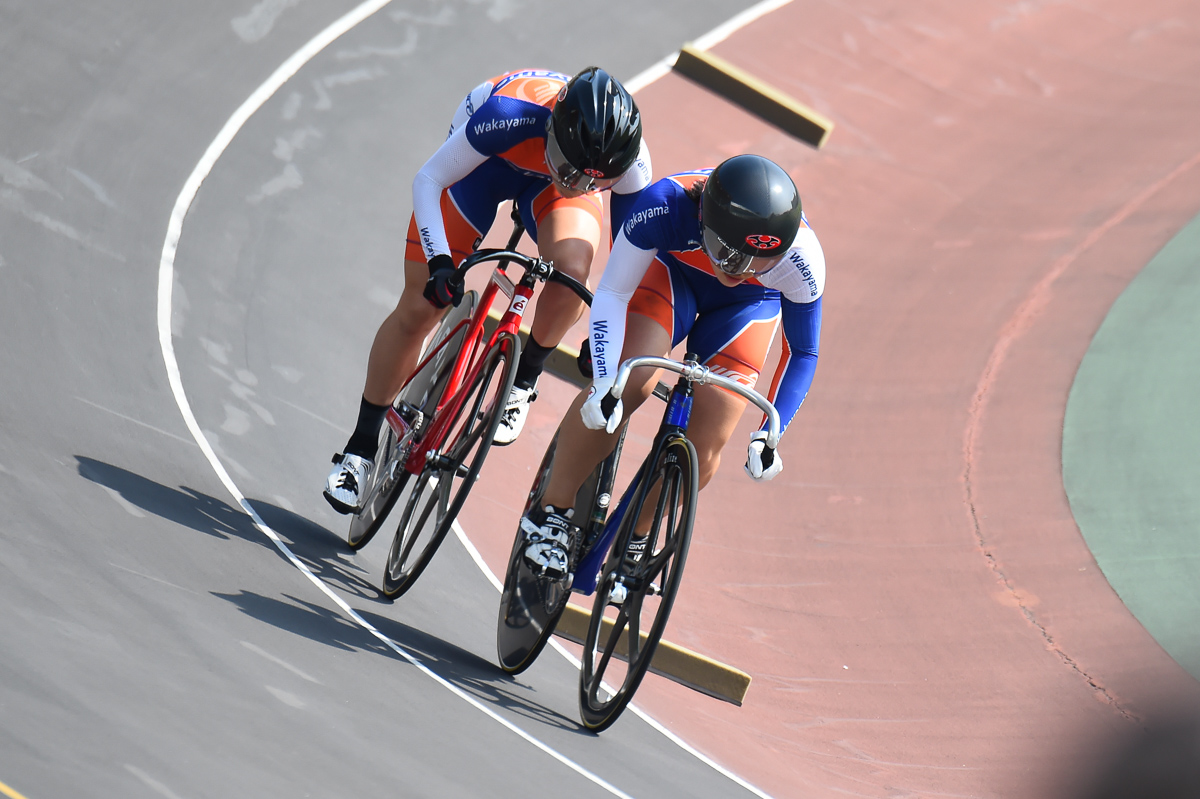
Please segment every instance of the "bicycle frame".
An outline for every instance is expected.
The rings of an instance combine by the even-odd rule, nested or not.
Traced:
[[[505,249],[475,251],[457,269],[461,277],[475,265],[489,261],[498,261],[479,302],[470,317],[461,321],[420,361],[413,373],[418,375],[466,325],[467,329],[455,359],[447,384],[437,401],[432,420],[411,447],[404,463],[404,470],[418,476],[429,459],[437,456],[449,432],[450,424],[466,399],[462,387],[473,383],[485,364],[482,356],[505,336],[519,337],[521,321],[539,280],[555,280],[563,283],[588,304],[592,297],[584,284],[554,269],[551,263],[516,252],[515,248],[525,230],[515,202],[511,214],[515,226]],[[501,292],[509,301],[493,333],[486,335],[485,325],[491,309]],[[410,425],[392,408],[385,417],[399,439],[409,431]],[[523,278],[517,283],[508,277],[506,269],[515,260],[527,269]]]
[[[521,320],[534,291],[533,287],[514,283],[505,273],[506,263],[495,268],[472,316],[458,324],[420,363],[414,373],[425,367],[457,333],[466,324],[467,332],[454,363],[449,380],[438,402],[432,422],[409,452],[404,468],[413,475],[420,473],[428,458],[436,456],[449,431],[449,424],[466,398],[460,389],[474,380],[485,364],[479,356],[488,350],[505,334],[516,336],[519,332]],[[509,303],[496,328],[489,336],[485,335],[485,322],[492,305],[501,292],[509,299]],[[388,420],[395,428],[398,423],[407,427],[403,419],[394,411],[388,413]]]
[[[692,402],[691,385],[687,386],[686,397],[680,390],[678,385],[670,391],[668,406],[651,448],[649,455],[638,470],[592,546],[582,558],[577,566],[571,588],[573,592],[589,596],[594,593],[603,564],[630,503],[637,493],[644,478],[646,464],[653,463],[663,447],[670,438],[683,435],[689,422]]]
[[[767,414],[769,424],[767,445],[773,448],[778,445],[780,426],[779,416],[774,406],[759,393],[729,378],[716,374],[696,362],[694,355],[688,354],[683,362],[654,357],[631,358],[621,365],[611,394],[619,399],[633,369],[640,367],[657,367],[680,373],[680,378],[667,396],[667,407],[648,456],[626,490],[592,546],[581,558],[576,568],[570,590],[589,596],[594,593],[603,564],[630,503],[639,490],[649,464],[653,464],[666,444],[675,437],[685,437],[691,414],[694,385],[714,384],[745,398]],[[608,457],[620,457],[619,449]]]

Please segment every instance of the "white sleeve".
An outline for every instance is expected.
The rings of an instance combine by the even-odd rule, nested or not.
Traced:
[[[413,210],[421,243],[427,260],[438,254],[450,254],[450,249],[445,233],[445,226],[440,207],[441,195],[444,190],[465,177],[487,160],[487,156],[477,151],[466,138],[466,125],[454,131],[421,168],[413,180]]]
[[[628,305],[658,250],[643,250],[631,244],[621,231],[614,242],[602,277],[591,306],[589,325],[594,379],[615,378],[620,361],[624,338]]]
[[[798,231],[797,236],[782,262],[758,278],[759,282],[767,287],[779,290],[784,297],[790,301],[803,304],[813,302],[823,295],[826,266],[822,247],[811,229],[805,226]]]
[[[484,82],[472,89],[460,103],[452,120],[448,136],[461,127],[490,96],[494,84],[490,80]]]
[[[612,187],[611,191],[616,194],[633,194],[647,187],[652,181],[652,165],[647,143],[642,139],[639,150],[638,158],[617,183]]]

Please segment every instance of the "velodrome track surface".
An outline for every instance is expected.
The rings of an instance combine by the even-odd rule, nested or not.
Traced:
[[[302,562],[333,588],[322,594],[241,511],[184,425],[167,379],[156,322],[160,267],[170,214],[191,173],[232,114],[304,43],[356,7],[352,2],[221,2],[184,6],[123,2],[1,3],[0,251],[3,400],[0,412],[0,570],[0,791],[11,796],[526,796],[540,786],[581,796],[745,796],[747,791],[634,716],[618,735],[595,739],[576,724],[574,670],[561,658],[535,681],[514,683],[493,666],[496,591],[460,549],[448,546],[420,593],[393,607],[375,592],[382,552],[352,558],[339,543],[344,523],[318,495],[329,453],[346,436],[366,351],[381,309],[394,301],[411,174],[438,142],[463,90],[517,63],[576,69],[595,61],[632,76],[738,10],[715,2],[643,9],[632,3],[609,4],[613,14],[642,20],[610,37],[559,3],[394,3],[357,26],[306,65],[254,115],[221,157],[190,209],[176,258],[170,324],[181,380],[200,429],[241,491]],[[336,596],[388,640],[371,634],[333,600]]]
[[[827,149],[815,153],[670,75],[639,92],[659,174],[751,150],[776,158],[796,176],[831,265],[822,360],[814,390],[782,449],[788,468],[769,488],[745,480],[738,446],[709,491],[670,637],[755,675],[746,706],[736,709],[651,678],[639,703],[700,749],[774,796],[1030,796],[1083,747],[1083,729],[1124,730],[1164,699],[1200,700],[1195,680],[1166,655],[1113,593],[1081,539],[1063,493],[1059,443],[1068,389],[1094,332],[1131,277],[1200,209],[1196,130],[1200,13],[1181,2],[1061,4],[795,3],[737,32],[714,51],[828,114],[838,125]],[[297,571],[237,507],[183,427],[164,374],[155,326],[156,280],[167,216],[189,173],[228,116],[283,61],[352,3],[209,3],[202,12],[143,3],[41,4],[37,15],[0,2],[0,41],[11,65],[0,78],[7,113],[0,117],[0,329],[9,345],[0,356],[1,601],[0,782],[32,799],[64,795],[526,795],[532,785],[596,796],[610,793],[461,700],[362,629]],[[398,292],[396,266],[412,171],[437,142],[460,90],[513,62],[572,69],[594,60],[630,77],[736,11],[713,3],[646,9],[612,41],[587,42],[579,21],[553,3],[391,4],[320,54],[255,114],[218,162],[191,209],[175,263],[174,346],[195,417],[235,482],[296,555],[366,620],[464,693],[584,769],[634,796],[743,796],[746,792],[630,715],[599,739],[578,731],[571,666],[551,652],[516,682],[491,667],[496,593],[453,541],[412,594],[393,606],[377,600],[383,543],[352,557],[338,543],[344,524],[317,495],[326,457],[346,436],[370,336]],[[547,380],[527,435],[494,455],[461,523],[493,566],[508,548],[518,501],[569,391]]]
[[[786,471],[766,490],[743,477],[736,447],[706,494],[683,594],[672,617],[671,639],[751,672],[755,679],[743,708],[687,699],[687,692],[657,679],[638,693],[641,705],[769,791],[788,796],[1029,796],[1044,791],[1093,754],[1097,738],[1137,728],[1159,705],[1196,702],[1200,688],[1132,616],[1101,574],[1072,517],[1062,482],[1061,437],[1068,392],[1094,332],[1132,277],[1200,210],[1200,146],[1196,139],[1200,15],[1187,3],[1109,4],[792,3],[733,35],[712,50],[836,120],[827,148],[815,153],[670,75],[639,94],[652,136],[676,143],[654,163],[664,173],[746,150],[773,156],[796,176],[829,263],[822,359],[812,392],[783,445]],[[539,428],[493,464],[494,487],[534,460],[556,423],[549,413]],[[1112,451],[1103,415],[1092,418],[1078,448]],[[1193,544],[1176,571],[1192,579],[1159,595],[1191,595],[1195,581]],[[511,518],[518,478],[493,497]],[[510,540],[503,529],[484,551],[499,564]],[[477,501],[463,525],[475,530],[493,510]],[[672,138],[668,124],[684,116],[706,122]]]

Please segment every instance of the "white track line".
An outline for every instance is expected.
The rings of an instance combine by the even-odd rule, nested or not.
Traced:
[[[628,795],[514,724],[425,666],[402,647],[370,624],[312,572],[262,519],[231,478],[198,425],[182,384],[180,371],[174,351],[170,324],[174,275],[174,261],[184,219],[201,184],[241,127],[285,82],[318,53],[350,29],[388,4],[391,0],[368,0],[321,32],[280,66],[235,112],[212,142],[184,185],[171,214],[160,263],[158,293],[158,323],[160,344],[171,389],[186,425],[220,480],[255,524],[289,560],[301,572],[351,619],[444,688],[578,774],[617,797],[632,799]]]
[[[763,16],[788,4],[793,0],[764,0],[697,39],[692,44],[698,50],[708,50],[738,30]],[[627,708],[685,751],[741,787],[762,799],[773,799],[770,795],[719,764],[690,745],[631,702]],[[636,93],[668,73],[680,52],[676,51],[624,83],[628,91]],[[458,538],[486,577],[499,591],[503,591],[503,584],[487,565],[475,546],[470,542],[465,532],[456,521],[453,528]],[[551,639],[550,645],[577,668],[581,667],[580,662],[555,639]]]
[[[406,650],[365,620],[295,556],[274,530],[265,523],[229,475],[200,428],[184,390],[172,338],[171,327],[174,263],[184,220],[198,190],[232,140],[254,113],[309,61],[330,44],[387,5],[391,0],[368,0],[327,27],[283,63],[229,118],[187,179],[171,212],[160,261],[157,315],[160,345],[171,390],[187,427],[223,485],[257,526],[300,572],[355,622],[438,684],[556,760],[613,795],[627,799],[631,797],[520,728],[422,664]],[[764,0],[695,41],[697,49],[707,49],[756,19],[787,4],[790,0]],[[706,757],[632,704],[630,709],[674,743],[743,788],[764,799],[772,797]],[[626,83],[630,91],[638,91],[668,72],[677,55],[677,51]],[[500,589],[500,583],[455,521],[455,533],[491,583]],[[553,646],[578,668],[578,661],[554,640]]]
[[[789,3],[793,0],[765,0],[735,16],[725,23],[693,41],[692,46],[701,51],[707,50],[724,40],[733,33],[761,17]],[[622,83],[631,92],[635,93],[669,73],[680,52],[676,51],[628,81]]]
[[[632,712],[683,750],[728,779],[761,799],[774,799],[770,795],[700,752],[631,702],[626,708]],[[452,528],[459,540],[487,579],[498,591],[503,592],[503,584],[486,563],[461,526],[455,521]],[[581,668],[581,661],[552,637],[548,643],[577,669]]]

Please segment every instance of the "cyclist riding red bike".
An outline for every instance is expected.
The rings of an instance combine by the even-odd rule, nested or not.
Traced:
[[[609,395],[621,361],[638,356],[664,356],[685,338],[701,364],[753,388],[782,317],[785,345],[769,395],[785,428],[796,414],[811,385],[817,361],[825,267],[823,250],[803,214],[796,185],[781,167],[762,156],[741,155],[727,160],[714,169],[676,174],[660,180],[640,194],[616,239],[591,307],[589,339],[594,373],[593,384],[578,396],[559,427],[555,462],[544,495],[544,504],[520,522],[526,541],[525,560],[532,570],[552,579],[565,577],[575,494],[596,465],[613,449],[625,407],[632,414],[657,384],[657,370],[636,369],[620,401]],[[701,489],[715,474],[721,454],[746,405],[746,400],[711,385],[695,389],[689,436],[697,452]],[[754,480],[770,480],[783,468],[779,454],[767,446],[765,423],[751,436],[745,469]]]
[[[554,262],[555,268],[585,283],[600,241],[603,201],[599,191],[611,190],[610,224],[618,230],[638,193],[651,183],[650,157],[641,135],[641,116],[631,95],[606,71],[591,66],[573,77],[550,71],[526,70],[509,73],[480,84],[465,97],[456,113],[447,139],[419,171],[413,183],[413,209],[405,254],[405,286],[397,306],[380,327],[372,345],[357,424],[342,453],[336,455],[323,495],[339,513],[357,512],[370,475],[384,415],[417,365],[422,345],[447,307],[458,302],[464,290],[454,268],[482,242],[502,202],[516,200],[526,230],[544,258]],[[581,314],[584,305],[569,289],[553,283],[544,287],[495,443],[512,443],[522,428],[546,359]]]

